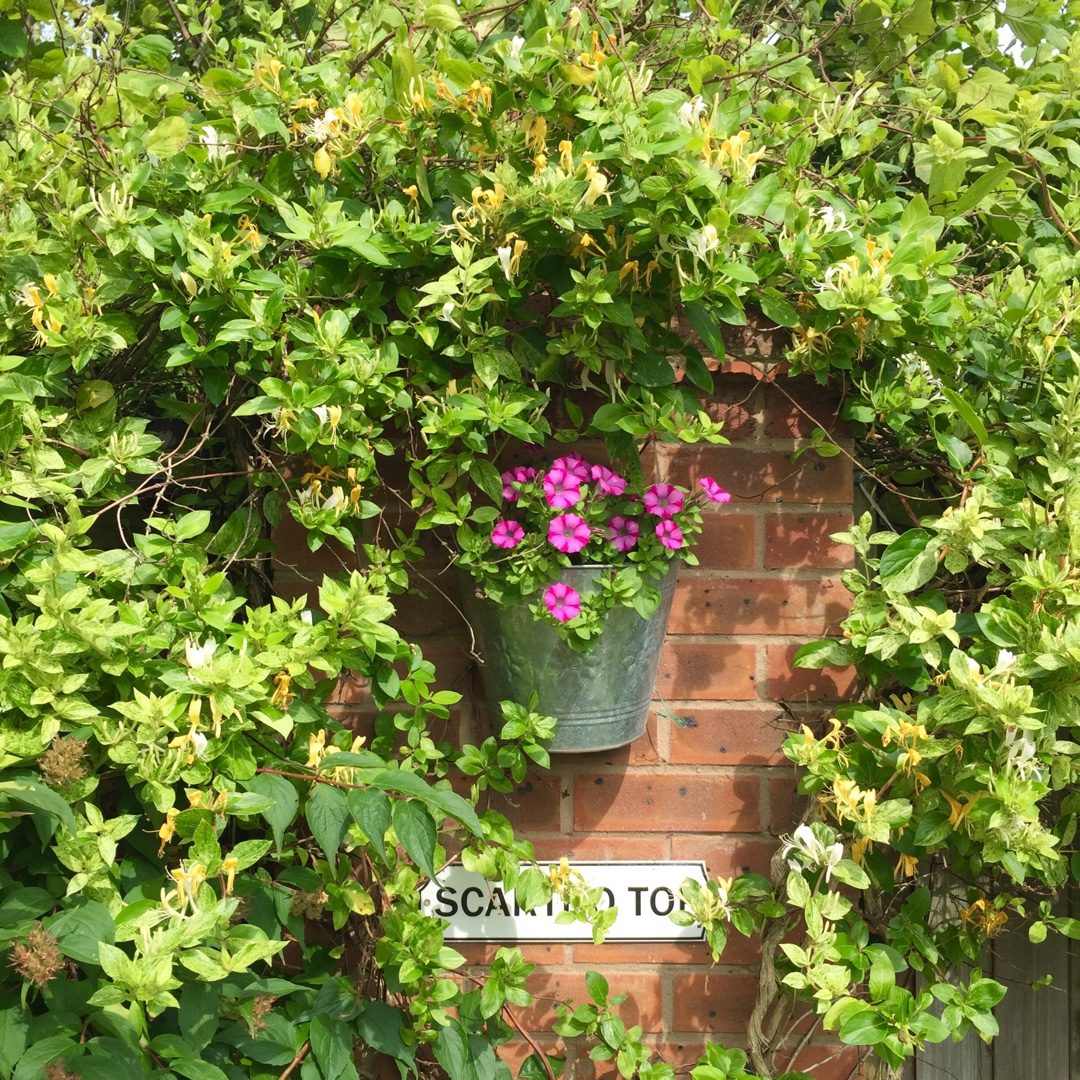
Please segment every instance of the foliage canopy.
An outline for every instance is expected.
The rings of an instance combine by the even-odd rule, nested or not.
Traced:
[[[391,627],[392,595],[417,583],[419,540],[439,528],[482,530],[500,513],[499,455],[510,446],[598,436],[630,472],[643,441],[723,440],[701,403],[733,326],[784,328],[791,367],[844,387],[874,510],[848,537],[860,556],[844,638],[806,647],[801,664],[858,663],[867,692],[825,736],[808,729],[787,744],[824,816],[797,833],[769,881],[716,882],[686,897],[719,954],[730,928],[764,934],[767,961],[749,1034],[751,1067],[772,1077],[789,1033],[772,1021],[792,994],[842,1038],[898,1064],[924,1041],[993,1031],[999,984],[953,972],[1012,916],[1032,913],[1031,938],[1080,930],[1043,900],[1076,872],[1077,474],[1080,467],[1080,375],[1072,343],[1080,236],[1080,42],[1072,5],[880,0],[843,4],[509,3],[168,2],[167,9],[6,3],[0,23],[5,92],[0,104],[0,890],[0,943],[11,945],[0,993],[0,1077],[177,1075],[190,1078],[352,1075],[354,1041],[396,1059],[404,1074],[434,1059],[456,1080],[493,1079],[529,969],[512,950],[500,955],[482,987],[466,991],[448,975],[462,962],[417,903],[416,884],[453,851],[532,905],[560,890],[594,921],[596,898],[571,877],[542,875],[503,818],[478,801],[546,756],[547,720],[511,705],[505,742],[457,748],[435,734],[457,695],[431,691],[432,666]],[[293,604],[272,597],[270,529],[291,517],[314,550],[331,538],[358,554],[355,568]],[[563,1017],[565,1034],[592,1033],[625,1076],[671,1076],[609,1012],[607,987],[592,979],[593,1005]],[[331,716],[334,688],[345,670],[366,676],[379,717],[366,745]],[[712,1048],[697,1080],[743,1075],[744,1055]],[[818,431],[819,453],[848,452]],[[834,883],[864,891],[857,910]],[[533,1058],[527,1080],[559,1066]]]

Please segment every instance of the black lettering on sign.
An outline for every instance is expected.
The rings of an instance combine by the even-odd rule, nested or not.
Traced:
[[[634,914],[637,916],[642,916],[642,894],[648,891],[648,887],[629,887],[628,891],[634,894],[635,908]]]
[[[613,892],[609,888],[605,887],[602,889],[605,900],[607,901],[606,908],[609,909],[615,906],[615,900]]]
[[[475,910],[470,909],[467,902],[470,896],[474,894],[482,900],[483,894],[481,889],[474,887],[469,887],[463,891],[461,898],[461,910],[465,915],[475,918],[484,915],[484,910],[482,905]]]
[[[445,909],[441,906],[434,911],[434,915],[444,918],[450,917],[457,913],[458,907],[456,901],[452,898],[456,896],[456,891],[453,887],[445,886],[439,886],[436,893],[436,898],[439,905],[446,905]]]
[[[652,891],[650,898],[650,906],[654,914],[660,916],[665,916],[671,913],[674,908],[675,902],[675,897],[671,890],[665,887],[660,887]],[[663,910],[658,909],[657,899],[660,894],[664,894],[667,899],[667,907]]]
[[[497,908],[500,915],[509,916],[509,909],[504,895],[502,891],[499,887],[494,887],[492,892],[489,904],[487,909],[484,915],[491,915]]]

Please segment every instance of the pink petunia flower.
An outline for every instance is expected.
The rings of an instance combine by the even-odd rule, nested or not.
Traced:
[[[609,529],[606,537],[619,552],[626,552],[630,550],[636,545],[640,531],[640,526],[635,520],[625,518],[621,516],[613,516],[609,523]]]
[[[626,479],[605,466],[593,465],[591,472],[591,479],[596,481],[600,490],[606,494],[617,496],[622,495],[627,485]]]
[[[550,521],[548,536],[549,540],[560,552],[572,554],[582,550],[589,542],[591,535],[591,530],[584,520],[576,514],[566,514],[557,516]]]
[[[646,511],[658,517],[666,519],[672,517],[683,508],[684,494],[681,490],[667,483],[658,483],[651,486],[644,494],[644,506]]]
[[[556,459],[552,462],[552,469],[559,469],[576,478],[579,482],[588,481],[590,477],[590,465],[578,454],[572,453]]]
[[[551,615],[560,622],[566,622],[576,617],[580,612],[580,595],[571,587],[561,582],[556,582],[547,588],[544,594],[544,603]]]
[[[731,498],[731,494],[724,489],[712,477],[705,477],[700,479],[700,485],[704,490],[707,497],[713,502],[725,504],[730,502]]]
[[[512,549],[525,537],[524,529],[518,522],[499,519],[492,530],[491,541],[497,547],[505,549]]]
[[[504,499],[511,502],[517,501],[520,493],[513,487],[514,483],[524,484],[532,480],[538,474],[535,469],[523,466],[517,466],[502,473],[501,477],[503,484],[502,494]]]
[[[555,509],[564,509],[576,505],[581,497],[580,480],[562,469],[553,467],[545,476],[543,482],[543,487],[548,504]]]
[[[683,545],[684,540],[682,531],[673,521],[663,520],[656,525],[655,532],[662,545],[670,550],[679,550]]]

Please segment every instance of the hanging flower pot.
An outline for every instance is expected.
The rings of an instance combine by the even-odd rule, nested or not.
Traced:
[[[475,636],[485,695],[492,708],[505,699],[527,704],[534,691],[538,696],[536,711],[559,720],[549,751],[567,753],[607,750],[631,743],[643,734],[648,718],[679,567],[677,560],[655,584],[661,600],[650,618],[642,618],[634,608],[620,605],[608,612],[595,646],[586,654],[571,648],[548,623],[537,620],[526,601],[502,605],[485,598],[470,580],[463,584],[463,609]],[[599,591],[604,576],[612,577],[619,571],[612,565],[583,565],[564,568],[558,580],[583,599]]]
[[[464,583],[465,613],[476,635],[487,699],[494,710],[503,699],[525,705],[536,692],[538,711],[559,721],[551,751],[578,752],[609,749],[630,743],[644,731],[680,562],[696,565],[691,549],[701,529],[701,508],[706,502],[727,503],[731,497],[711,478],[702,478],[694,493],[662,481],[648,485],[625,478],[609,468],[569,454],[555,460],[547,471],[518,467],[502,474],[504,507],[480,519],[490,523],[478,529],[465,524],[458,528],[459,565],[472,576]]]

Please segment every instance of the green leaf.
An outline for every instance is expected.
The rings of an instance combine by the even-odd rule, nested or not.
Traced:
[[[374,846],[384,863],[388,861],[385,843],[385,835],[391,824],[391,807],[389,798],[380,790],[353,789],[348,792],[347,805],[352,818]]]
[[[984,424],[970,404],[961,397],[959,393],[947,387],[941,387],[942,392],[960,415],[971,431],[978,440],[981,446],[985,447],[988,440],[988,434]]]
[[[482,827],[473,807],[462,797],[451,791],[433,788],[426,781],[412,773],[397,769],[392,769],[378,774],[367,782],[372,787],[416,797],[459,821],[477,837],[483,837]]]
[[[803,668],[843,667],[850,665],[854,660],[848,647],[842,642],[835,639],[826,639],[801,646],[796,652],[792,661],[792,667]]]
[[[675,374],[671,364],[665,356],[653,350],[642,352],[635,351],[629,359],[623,362],[623,368],[628,377],[639,385],[649,387],[661,387],[673,385],[675,381]]]
[[[798,326],[800,322],[799,314],[793,306],[781,297],[763,293],[759,298],[761,308],[766,317],[781,326],[790,328]]]
[[[310,1021],[309,1035],[312,1051],[324,1077],[334,1080],[358,1080],[358,1075],[353,1059],[353,1039],[350,1028],[343,1020],[317,1013]]]
[[[16,1063],[24,1055],[27,1039],[28,1019],[18,1007],[0,1010],[0,1078],[8,1079]]]
[[[708,312],[700,305],[696,303],[685,304],[685,311],[697,335],[713,357],[718,360],[724,359],[726,352],[721,330],[716,322]]]
[[[840,1038],[845,1044],[858,1046],[875,1045],[881,1042],[888,1034],[888,1028],[884,1020],[873,1009],[865,1009],[848,1018],[840,1029]]]
[[[345,793],[339,788],[323,783],[316,783],[309,795],[305,809],[305,816],[313,835],[325,854],[331,865],[335,864],[337,851],[347,832],[350,816]]]
[[[210,1044],[218,1027],[220,1003],[220,990],[211,983],[196,981],[186,983],[181,994],[178,1018],[181,1032],[184,1038],[195,1050],[200,1051]]]
[[[606,979],[599,973],[595,971],[587,971],[586,976],[586,989],[593,1001],[599,1006],[604,1007],[608,1004],[609,985]]]
[[[910,529],[890,544],[883,553],[879,565],[879,575],[883,585],[895,592],[909,593],[929,582],[937,574],[939,545],[925,529]]]
[[[227,1074],[217,1066],[194,1057],[182,1057],[175,1058],[168,1063],[171,1069],[188,1080],[230,1080]]]
[[[174,532],[174,536],[179,541],[189,540],[204,533],[210,525],[212,515],[206,510],[198,510],[186,514],[176,521]]]
[[[56,939],[64,955],[79,963],[99,964],[99,943],[113,944],[115,938],[115,925],[113,917],[105,905],[96,901],[89,901],[81,906],[64,911],[44,922],[45,927]]]
[[[171,116],[162,121],[148,134],[144,147],[145,153],[161,158],[171,157],[178,153],[188,141],[189,129],[187,122],[180,116]]]
[[[70,805],[55,792],[47,787],[28,780],[0,782],[0,796],[29,807],[33,811],[45,812],[51,818],[57,819],[67,827],[72,836],[77,835],[78,828]]]
[[[515,899],[521,908],[529,911],[546,904],[552,895],[552,888],[550,878],[537,867],[529,867],[522,871],[514,885]]]
[[[35,535],[37,531],[35,524],[29,520],[22,522],[0,522],[0,553],[16,550],[24,545],[26,541]]]
[[[294,819],[299,805],[299,796],[293,784],[286,778],[269,774],[259,774],[246,784],[255,793],[273,800],[273,805],[261,813],[272,830],[278,856],[281,854],[285,831]]]
[[[392,817],[394,830],[402,847],[419,869],[430,879],[435,880],[436,872],[433,862],[437,838],[436,826],[431,816],[422,804],[412,800],[394,802]]]
[[[444,3],[436,3],[428,6],[424,13],[424,21],[434,29],[449,32],[462,25],[461,17],[454,4]]]

